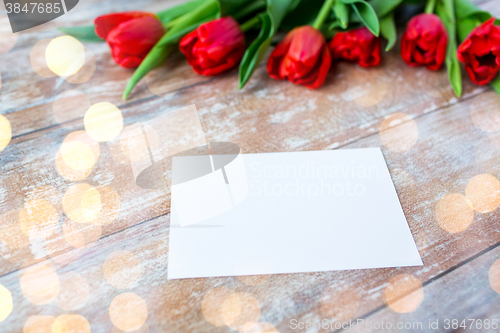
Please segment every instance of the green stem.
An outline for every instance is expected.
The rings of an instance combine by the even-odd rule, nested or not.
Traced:
[[[251,19],[240,25],[241,30],[244,32],[248,31],[250,29],[260,23],[260,20],[258,16],[256,16]]]
[[[436,4],[436,0],[427,0],[427,1],[424,12],[428,14],[433,14],[435,9]]]
[[[318,15],[313,25],[315,29],[319,30],[326,19],[332,8],[335,1],[336,0],[326,0],[322,6]]]

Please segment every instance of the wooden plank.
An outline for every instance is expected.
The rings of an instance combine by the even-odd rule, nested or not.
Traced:
[[[90,321],[94,331],[109,331],[112,327],[107,313],[112,300],[120,291],[110,286],[103,276],[103,265],[111,252],[124,249],[132,252],[141,260],[142,272],[141,278],[133,288],[121,291],[132,291],[144,299],[149,308],[147,324],[152,331],[178,332],[183,331],[228,332],[228,328],[217,328],[204,319],[201,304],[203,297],[215,287],[225,287],[237,292],[248,292],[260,303],[261,321],[272,323],[279,331],[288,332],[290,320],[307,321],[316,321],[324,318],[329,309],[324,300],[330,291],[342,290],[350,285],[358,296],[352,296],[360,301],[351,315],[358,318],[384,305],[384,289],[389,279],[400,274],[411,274],[424,283],[437,277],[452,268],[500,241],[495,223],[499,218],[500,210],[485,214],[476,213],[473,222],[465,232],[453,234],[447,233],[437,225],[434,216],[436,205],[441,198],[450,193],[463,193],[469,180],[476,175],[485,172],[485,167],[497,164],[500,153],[492,156],[490,149],[486,149],[488,165],[476,163],[483,160],[479,147],[488,143],[488,135],[477,128],[471,118],[471,105],[487,100],[483,96],[416,118],[418,141],[407,152],[395,153],[384,146],[383,151],[391,170],[402,205],[424,261],[423,267],[397,268],[274,275],[261,285],[249,286],[234,277],[171,281],[166,281],[166,267],[168,252],[168,215],[132,227],[101,239],[97,245],[85,250],[81,258],[63,267],[55,263],[59,275],[72,271],[81,274],[89,283],[91,295],[85,307],[78,312]],[[35,306],[23,297],[19,284],[18,274],[23,274],[26,269],[2,276],[0,283],[14,293],[15,307],[21,311],[9,317],[5,323],[14,332],[20,329],[27,317],[36,314],[58,315],[63,312],[55,305]],[[374,134],[344,147],[349,148],[377,146],[382,145],[381,135]],[[406,123],[400,123],[392,129],[402,129],[400,140],[411,134]],[[385,145],[395,148],[390,144],[398,141],[385,141]],[[126,264],[122,263],[121,269],[125,270]],[[404,170],[407,175],[401,172],[397,168]]]

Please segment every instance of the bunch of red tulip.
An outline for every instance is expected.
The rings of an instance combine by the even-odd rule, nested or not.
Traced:
[[[104,40],[110,45],[112,56],[116,63],[125,68],[137,68],[124,93],[125,99],[134,86],[147,72],[163,64],[172,51],[178,46],[196,73],[208,76],[218,75],[228,71],[239,65],[240,89],[244,86],[276,37],[279,29],[288,31],[270,54],[267,64],[267,71],[272,79],[286,80],[314,89],[323,85],[333,61],[345,60],[354,62],[363,67],[378,66],[381,62],[381,36],[387,40],[386,52],[395,45],[397,34],[395,20],[395,11],[401,12],[408,0],[194,0],[156,14],[144,12],[127,12],[104,15],[96,18],[93,27],[70,28],[61,30],[78,38]],[[472,82],[480,85],[491,84],[500,94],[500,79],[496,79],[500,66],[500,27],[490,14],[481,10],[467,0],[411,0],[412,5],[420,1],[424,12],[410,18],[401,40],[401,56],[409,66],[424,66],[431,70],[438,70],[446,63],[451,83],[456,94],[461,95],[461,74],[459,62],[464,63],[466,71]],[[260,30],[252,43],[248,43],[245,35],[249,30]],[[89,29],[95,29],[95,36]]]

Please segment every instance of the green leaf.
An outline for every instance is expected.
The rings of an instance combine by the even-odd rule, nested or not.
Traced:
[[[334,4],[334,11],[336,18],[337,16],[337,21],[342,29],[346,29],[348,27],[349,21],[349,8],[347,5],[340,1],[336,1]]]
[[[163,38],[160,42],[158,42],[157,46],[162,46],[179,42],[184,36],[197,28],[202,24],[212,20],[216,19],[216,15],[214,15],[196,23],[184,29],[177,32],[171,34],[167,37]]]
[[[204,3],[192,11],[188,14],[182,16],[176,24],[171,27],[150,51],[131,77],[124,91],[123,97],[124,101],[128,96],[136,84],[150,71],[157,67],[161,66],[169,56],[178,46],[174,43],[164,43],[165,40],[171,39],[181,32],[188,28],[209,18],[215,18],[219,13],[219,3],[215,0],[206,0]]]
[[[290,11],[288,12],[280,25],[280,27],[286,30],[290,30],[298,26],[307,25],[312,25],[322,6],[324,0],[302,0],[298,2],[294,1],[290,7]]]
[[[490,86],[500,95],[500,75],[496,75],[498,76],[493,80],[490,82]]]
[[[490,13],[482,10],[476,5],[472,3],[467,0],[455,0],[455,8],[457,21],[467,17],[474,16],[478,17],[483,22],[487,20],[492,17]]]
[[[388,51],[395,45],[397,37],[396,25],[395,24],[394,18],[394,14],[392,11],[390,14],[381,19],[380,23],[381,33],[383,37],[387,39],[388,43],[385,50]]]
[[[164,23],[167,23],[174,20],[187,13],[191,11],[195,8],[202,4],[206,0],[196,0],[183,3],[178,5],[157,13],[158,18]]]
[[[218,0],[220,9],[220,16],[225,16],[235,12],[236,11],[240,9],[245,7],[248,3],[252,1],[252,2],[255,0]]]
[[[378,17],[381,18],[393,12],[396,8],[398,6],[404,1],[402,0],[373,0],[369,2],[371,3],[370,4],[375,11]]]
[[[271,42],[272,38],[278,29],[284,17],[294,0],[267,0],[267,10],[259,15],[262,24],[259,35],[246,51],[240,64],[239,71],[239,88],[241,89],[245,85],[264,56]]]
[[[378,37],[380,32],[380,26],[378,18],[376,13],[372,6],[368,2],[361,0],[340,0],[345,4],[349,4],[353,10],[356,15],[361,21],[374,35]]]
[[[62,27],[58,28],[60,31],[77,39],[84,42],[104,42],[104,39],[103,39],[96,35],[94,25],[89,26],[66,27]]]
[[[462,93],[462,81],[460,65],[457,56],[456,25],[454,4],[454,0],[445,0],[439,1],[436,5],[436,14],[440,17],[446,28],[449,36],[446,58],[445,62],[447,67],[449,80],[457,97],[460,97]]]

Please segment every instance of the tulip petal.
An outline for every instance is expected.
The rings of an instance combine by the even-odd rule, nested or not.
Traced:
[[[156,17],[156,15],[152,13],[147,12],[135,11],[131,11],[127,12],[115,13],[99,16],[94,21],[96,34],[103,39],[107,39],[108,34],[116,27],[120,24],[127,21],[135,18],[144,17]]]

